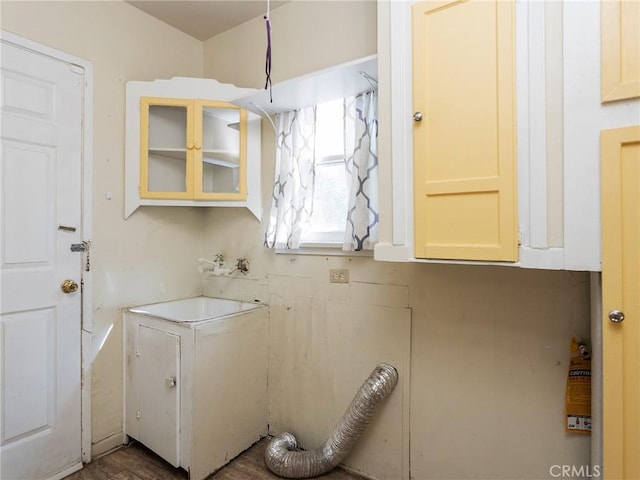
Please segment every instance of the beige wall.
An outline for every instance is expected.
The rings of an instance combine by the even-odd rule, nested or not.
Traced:
[[[94,314],[92,400],[93,455],[98,454],[120,443],[122,439],[122,362],[120,309],[125,306],[200,294],[201,280],[195,269],[202,242],[202,212],[195,209],[141,208],[128,221],[123,220],[124,180],[125,83],[130,80],[147,80],[177,76],[202,76],[202,43],[158,21],[123,2],[2,2],[1,6],[1,29],[91,61],[94,69],[93,122],[93,228],[91,256],[94,286],[93,310]],[[106,200],[105,193],[112,192],[112,200]]]
[[[200,293],[270,303],[272,318],[270,337],[270,421],[273,431],[291,430],[307,448],[323,442],[362,381],[378,361],[390,361],[400,369],[400,383],[346,464],[379,479],[408,478],[409,454],[413,479],[546,478],[551,464],[587,464],[590,439],[565,435],[562,415],[569,340],[572,335],[588,336],[588,287],[585,273],[528,271],[502,267],[379,263],[369,258],[321,256],[278,255],[262,246],[263,225],[244,209],[141,208],[128,221],[123,221],[124,89],[125,81],[201,75],[247,87],[262,87],[265,40],[264,21],[259,17],[203,44],[121,2],[2,2],[2,28],[94,62],[94,171],[93,244],[94,304],[93,425],[94,455],[120,442],[122,377],[119,309],[124,306],[192,295]],[[376,52],[376,7],[374,2],[320,2],[298,1],[272,11],[274,62],[273,77],[276,82]],[[195,272],[195,259],[223,252],[229,260],[247,256],[251,269],[247,277],[201,279]],[[269,122],[262,122],[263,210],[268,211],[274,164],[274,139]],[[347,286],[328,283],[329,268],[349,268],[351,281]],[[388,168],[388,143],[380,147],[382,168]],[[113,192],[113,200],[105,200],[106,191]]]
[[[581,273],[513,269],[505,267],[440,265],[413,265],[410,276],[410,302],[413,312],[411,350],[411,455],[412,475],[417,479],[533,479],[550,478],[549,469],[552,465],[589,465],[590,437],[565,434],[564,429],[564,394],[571,336],[589,338],[589,274]]]
[[[376,53],[376,2],[369,0],[346,1],[342,0],[295,0],[290,3],[271,11],[270,16],[272,27],[272,67],[271,78],[274,83]],[[219,81],[234,83],[241,87],[264,88],[265,76],[266,26],[261,16],[204,42],[205,63],[204,68],[205,77],[215,78]]]

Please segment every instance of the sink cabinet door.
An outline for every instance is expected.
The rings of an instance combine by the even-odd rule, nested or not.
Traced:
[[[170,333],[139,325],[137,354],[138,370],[138,389],[139,441],[177,468],[180,463],[180,443],[179,439],[180,427],[180,337]]]

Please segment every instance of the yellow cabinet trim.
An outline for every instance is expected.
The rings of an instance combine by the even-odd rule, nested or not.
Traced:
[[[194,118],[202,118],[203,114],[204,108],[225,108],[234,109],[239,111],[239,132],[240,142],[238,167],[239,173],[238,192],[231,193],[227,192],[214,193],[210,192],[204,192],[201,180],[203,177],[203,152],[202,148],[203,142],[203,131],[200,129],[196,130],[194,139],[196,147],[194,153],[194,166],[193,179],[194,185],[193,194],[193,198],[197,200],[246,200],[247,196],[247,114],[246,110],[228,102],[208,100],[194,100]]]
[[[415,257],[422,258],[472,260],[517,261],[518,253],[516,186],[514,7],[513,2],[500,0],[438,1],[427,0],[413,5],[413,111],[422,113],[422,121],[414,121],[414,217]]]
[[[640,166],[640,126],[602,131],[601,136],[601,153],[603,316],[603,470],[605,479],[637,480],[640,476],[640,382]],[[608,316],[613,309],[624,312],[625,320],[620,323],[613,323]]]
[[[601,5],[601,56],[602,102],[606,102],[634,98],[640,98],[640,2],[636,0],[602,0]]]

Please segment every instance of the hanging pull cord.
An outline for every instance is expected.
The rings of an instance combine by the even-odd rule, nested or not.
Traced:
[[[265,71],[266,75],[265,90],[269,87],[270,102],[273,103],[272,94],[271,67],[271,26],[269,17],[265,14],[264,18],[266,22],[267,42],[266,58]]]

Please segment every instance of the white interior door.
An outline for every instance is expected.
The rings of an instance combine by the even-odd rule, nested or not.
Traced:
[[[71,243],[81,243],[82,70],[70,64],[17,46],[3,40],[0,92],[1,129],[0,185],[1,266],[0,329],[0,380],[1,384],[0,431],[1,479],[55,479],[81,468],[81,254],[70,250]],[[63,294],[60,283],[68,279],[78,284],[78,291]]]

